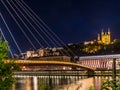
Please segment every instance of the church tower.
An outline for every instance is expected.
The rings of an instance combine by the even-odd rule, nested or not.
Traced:
[[[108,27],[108,32],[103,32],[103,31],[102,29],[101,36],[101,41],[103,44],[107,44],[107,45],[111,43],[111,36],[110,29]]]

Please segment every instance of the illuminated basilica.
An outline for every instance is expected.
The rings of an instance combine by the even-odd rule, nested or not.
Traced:
[[[111,36],[110,29],[108,29],[108,32],[103,32],[103,29],[101,33],[102,34],[98,34],[98,43],[102,43],[107,45],[111,43]]]
[[[98,36],[97,40],[90,41],[84,42],[85,45],[90,44],[92,44],[97,41],[99,44],[103,44],[107,45],[111,43],[111,33],[109,28],[107,32],[105,32],[104,33],[103,28],[100,34],[98,34]]]

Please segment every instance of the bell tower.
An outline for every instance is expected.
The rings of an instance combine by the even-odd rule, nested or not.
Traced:
[[[110,29],[108,27],[108,32],[103,32],[103,31],[102,29],[101,36],[101,41],[103,44],[107,44],[107,45],[111,43],[111,36]]]

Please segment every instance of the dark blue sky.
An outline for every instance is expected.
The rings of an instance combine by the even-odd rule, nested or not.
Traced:
[[[69,43],[74,42],[74,43],[79,42],[96,39],[97,38],[97,34],[100,33],[102,28],[106,30],[103,31],[107,31],[108,26],[111,30],[112,36],[112,38],[116,38],[120,39],[120,0],[30,0],[28,1],[26,0],[26,3],[36,12],[51,29],[65,42]]]
[[[64,43],[77,43],[86,41],[91,40],[97,39],[97,34],[100,33],[102,28],[105,30],[103,31],[107,31],[108,26],[109,27],[111,31],[111,36],[113,40],[115,38],[120,39],[120,0],[24,0],[28,6],[32,8],[32,9],[53,31],[54,32],[61,38]],[[23,35],[21,35],[21,32],[18,27],[15,23],[8,12],[5,8],[3,4],[0,1],[0,8],[1,12],[10,28],[15,38],[18,42],[18,44],[23,48],[24,46],[24,51],[31,48],[31,45],[30,48],[28,43],[27,45]],[[13,41],[9,36],[5,26],[2,21],[0,24],[3,31],[9,40],[10,45],[14,50],[16,46],[12,45],[13,43]],[[15,18],[18,18],[14,13],[6,1],[7,0],[3,0],[6,4],[13,14]],[[37,47],[38,48],[40,47],[35,43]],[[19,23],[22,25],[20,21],[19,19]],[[24,26],[23,29],[25,30]],[[10,1],[12,0],[8,0]]]

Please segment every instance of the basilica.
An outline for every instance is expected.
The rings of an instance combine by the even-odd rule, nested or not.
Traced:
[[[98,41],[97,39],[98,43],[106,44],[107,45],[111,43],[111,36],[110,29],[108,29],[108,32],[103,32],[103,29],[101,33],[102,34],[98,34]]]
[[[85,40],[84,44],[86,45],[89,44],[93,44],[94,42],[98,42],[100,44],[109,45],[111,42],[111,33],[109,28],[107,32],[102,31],[104,30],[102,29],[101,33],[98,34],[97,40],[88,41],[86,42]]]

